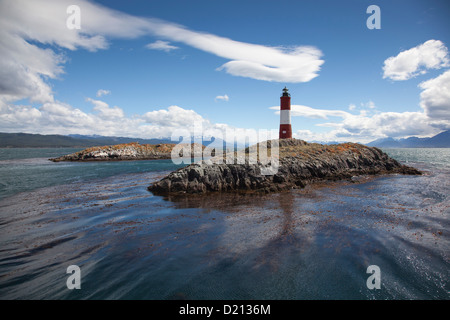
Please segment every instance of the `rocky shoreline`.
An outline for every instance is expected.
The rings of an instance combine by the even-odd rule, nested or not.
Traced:
[[[269,175],[262,174],[264,167],[261,162],[254,163],[247,161],[243,163],[211,163],[211,161],[203,161],[189,165],[173,172],[164,178],[152,184],[147,189],[156,195],[185,194],[203,194],[211,192],[274,192],[304,187],[308,184],[321,181],[351,179],[356,176],[364,175],[401,174],[420,175],[422,173],[414,168],[403,165],[377,148],[354,143],[349,143],[334,145],[323,145],[294,139],[271,140],[267,145],[268,150],[275,141],[279,146],[278,170],[275,174]],[[248,158],[252,151],[256,150],[257,145],[235,154],[236,158],[240,156]]]
[[[141,144],[137,143],[130,143],[107,146],[91,147],[78,152],[56,158],[52,158],[48,160],[55,162],[66,161],[107,161],[130,160],[146,160],[167,159],[171,159],[171,155],[173,148],[178,144],[158,144],[154,145],[148,144]],[[196,157],[201,155],[192,154],[188,157]],[[196,150],[193,145],[191,145],[192,150]],[[197,150],[202,150],[203,146]]]

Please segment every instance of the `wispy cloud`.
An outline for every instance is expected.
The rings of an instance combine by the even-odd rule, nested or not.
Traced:
[[[96,94],[97,97],[101,97],[105,95],[109,95],[111,92],[109,90],[99,89]]]
[[[429,40],[424,43],[410,49],[401,52],[396,56],[390,57],[384,61],[383,74],[383,78],[388,78],[395,81],[406,80],[415,77],[420,74],[425,74],[428,69],[438,69],[449,66],[448,50],[442,42],[438,40]]]
[[[179,47],[172,45],[167,41],[157,40],[156,42],[150,43],[145,46],[146,48],[154,50],[159,50],[167,52],[169,52],[176,49],[179,49]]]
[[[317,119],[328,119],[328,117],[338,117],[345,118],[351,116],[351,114],[347,112],[339,110],[316,109],[308,106],[300,105],[291,105],[291,116],[297,117],[303,117]],[[269,109],[278,110],[274,113],[278,114],[280,113],[280,106],[274,106]]]
[[[229,60],[217,68],[232,75],[267,81],[292,82],[306,82],[318,76],[323,61],[321,51],[315,47],[305,46],[282,47],[253,44],[238,41],[208,33],[190,30],[186,27],[158,19],[137,17],[105,7],[96,3],[85,0],[76,0],[81,10],[81,29],[68,30],[65,23],[67,17],[66,8],[74,2],[70,0],[16,0],[0,2],[0,79],[0,98],[12,101],[27,98],[33,101],[42,103],[54,101],[52,89],[48,83],[48,79],[56,79],[64,73],[65,53],[55,47],[71,50],[84,49],[91,51],[108,49],[108,38],[126,38],[130,39],[145,36],[155,36],[163,39],[147,46],[153,49],[173,50],[176,46],[167,41],[183,43],[192,47]]]
[[[221,100],[224,101],[229,101],[229,96],[225,94],[226,95],[219,95],[215,97],[215,101]]]

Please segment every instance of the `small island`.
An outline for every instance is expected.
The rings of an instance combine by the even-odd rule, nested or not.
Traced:
[[[131,160],[146,160],[171,159],[172,150],[173,150],[175,146],[182,146],[182,144],[140,144],[136,142],[120,144],[115,145],[91,147],[71,154],[49,159],[54,162],[67,161],[108,161]],[[200,146],[200,148],[195,148],[196,143],[191,145],[192,150],[203,150],[205,146]],[[189,157],[201,157],[201,152],[199,155],[195,154],[185,155]]]
[[[211,192],[274,192],[296,188],[302,188],[311,183],[327,180],[336,180],[351,179],[356,176],[367,175],[398,174],[421,175],[420,171],[414,168],[403,165],[377,148],[354,143],[346,143],[334,145],[325,145],[292,139],[273,140],[266,142],[268,151],[275,141],[279,147],[278,158],[278,171],[272,175],[265,175],[261,173],[262,163],[251,163],[247,160],[243,163],[214,163],[214,159],[200,161],[177,170],[149,186],[148,190],[157,195],[184,194],[203,194]],[[243,157],[249,160],[249,155],[257,150],[261,144],[257,144],[244,150],[236,152],[234,158]]]

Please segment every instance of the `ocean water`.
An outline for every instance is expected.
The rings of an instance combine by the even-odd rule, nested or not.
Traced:
[[[0,299],[356,299],[449,299],[450,245],[449,233],[450,149],[385,149],[390,156],[425,172],[422,176],[393,175],[378,177],[363,177],[354,182],[328,182],[300,190],[264,195],[242,195],[228,194],[167,198],[152,195],[146,188],[149,184],[177,168],[170,160],[74,163],[70,162],[54,163],[46,159],[75,151],[71,149],[0,149]],[[77,265],[81,271],[81,289],[70,290],[67,286],[69,265]],[[367,267],[378,265],[380,289],[369,289]]]

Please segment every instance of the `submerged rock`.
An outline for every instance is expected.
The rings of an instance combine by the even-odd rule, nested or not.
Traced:
[[[148,187],[148,190],[157,195],[161,195],[185,193],[197,193],[239,191],[254,191],[273,192],[302,187],[310,183],[323,180],[336,180],[347,179],[351,180],[354,176],[398,173],[403,174],[421,174],[419,170],[401,164],[377,148],[354,143],[349,143],[334,145],[324,145],[293,139],[267,141],[267,144],[259,144],[233,154],[234,159],[241,159],[240,163],[226,163],[227,154],[224,158],[214,158],[189,165],[173,172],[164,178]],[[267,174],[266,168],[274,163],[264,163],[255,152],[262,146],[267,146],[269,153],[274,145],[279,145],[278,153],[272,157],[272,161],[277,162],[276,170],[271,174]],[[251,162],[250,159],[257,159]]]

